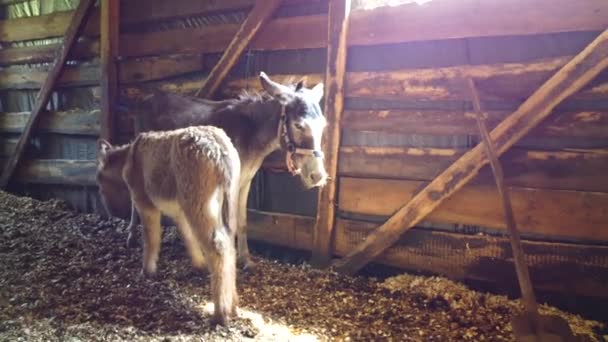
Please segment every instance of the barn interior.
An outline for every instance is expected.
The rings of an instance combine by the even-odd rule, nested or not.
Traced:
[[[520,261],[524,261],[541,313],[563,316],[575,336],[586,341],[608,341],[608,63],[608,1],[602,0],[222,0],[0,0],[0,279],[0,339],[13,340],[300,340],[514,340],[511,318],[522,311]],[[178,233],[168,224],[163,240],[159,278],[151,280],[141,276],[141,247],[125,248],[128,217],[111,217],[101,202],[96,177],[98,139],[118,144],[131,142],[140,130],[140,114],[156,114],[145,102],[154,91],[219,100],[261,90],[260,72],[285,85],[305,79],[308,87],[324,83],[323,112],[329,124],[323,134],[324,163],[331,180],[322,188],[307,189],[288,170],[285,151],[271,153],[253,180],[249,197],[247,228],[258,268],[238,275],[242,313],[231,327],[213,329],[204,322],[209,314],[209,276],[193,271]],[[513,242],[513,227],[522,243]]]

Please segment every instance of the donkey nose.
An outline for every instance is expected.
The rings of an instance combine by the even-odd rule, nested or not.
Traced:
[[[321,181],[323,177],[323,174],[319,172],[314,172],[310,174],[310,178],[314,184],[315,184]]]

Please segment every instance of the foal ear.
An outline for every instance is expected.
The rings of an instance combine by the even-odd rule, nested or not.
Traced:
[[[259,76],[262,87],[266,91],[271,95],[277,97],[286,94],[293,93],[293,91],[288,87],[273,81],[262,71]]]
[[[108,152],[112,147],[112,146],[109,142],[104,139],[99,139],[97,143],[97,157],[98,161],[102,164],[104,163],[107,156]]]
[[[324,84],[322,83],[318,83],[318,84],[314,86],[311,90],[311,93],[314,98],[314,99],[316,102],[320,102],[323,97],[324,93]]]

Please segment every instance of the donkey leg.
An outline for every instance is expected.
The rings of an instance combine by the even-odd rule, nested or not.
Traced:
[[[143,270],[146,275],[151,275],[156,274],[158,257],[159,255],[162,236],[161,219],[161,212],[156,208],[143,208],[139,207],[138,212],[143,224],[143,235],[144,239],[143,258]]]
[[[204,255],[201,246],[190,225],[188,221],[183,215],[174,219],[182,237],[187,250],[191,258],[192,263],[195,268],[204,271],[206,268],[206,263]]]
[[[128,227],[128,231],[129,231],[126,243],[128,248],[132,248],[136,246],[138,241],[137,237],[139,236],[138,226],[139,222],[139,217],[134,203],[132,201],[131,212],[131,217],[130,222]]]
[[[238,256],[238,264],[243,269],[253,269],[255,265],[253,261],[251,261],[248,247],[247,236],[247,201],[251,182],[249,182],[241,188],[239,194],[238,214],[237,234]]]

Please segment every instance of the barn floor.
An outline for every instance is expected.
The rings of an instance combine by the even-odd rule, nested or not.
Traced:
[[[380,281],[370,278],[351,278],[314,270],[302,265],[288,265],[257,257],[257,272],[240,275],[238,285],[241,301],[240,317],[227,328],[211,329],[206,322],[211,308],[207,275],[193,271],[180,240],[173,229],[166,230],[159,265],[159,276],[153,280],[142,277],[140,273],[141,248],[130,250],[124,247],[126,223],[120,220],[104,220],[94,215],[83,215],[70,211],[59,201],[41,202],[0,192],[0,341],[91,341],[106,340],[110,341],[261,340],[375,340],[387,337],[398,340],[426,341],[469,340],[512,340],[509,322],[510,313],[517,309],[517,304],[502,297],[475,292],[446,279],[403,275]],[[606,331],[602,324],[544,306],[545,311],[558,312],[568,319],[575,332],[585,341],[607,340],[600,331]]]

